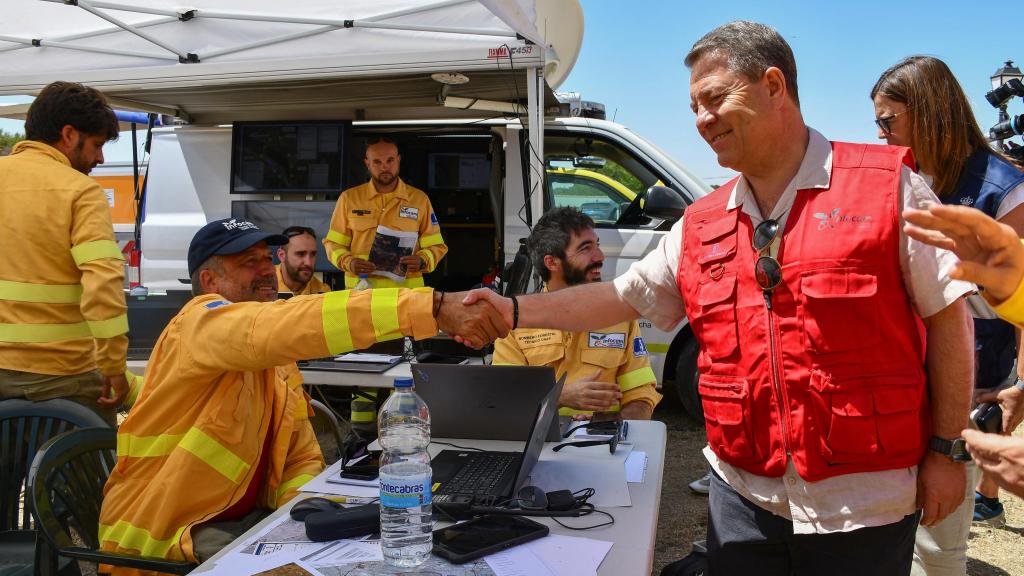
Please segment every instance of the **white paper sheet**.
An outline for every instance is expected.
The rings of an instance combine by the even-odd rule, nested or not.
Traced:
[[[647,456],[645,452],[639,451],[632,451],[626,459],[625,466],[626,481],[629,483],[641,483],[644,481],[647,465]]]
[[[330,543],[322,549],[304,557],[303,560],[315,567],[337,566],[358,562],[384,560],[380,547],[379,541],[375,540],[370,541],[338,540]]]
[[[490,555],[484,559],[487,564],[494,572],[496,576],[559,576],[554,573],[525,545],[520,545],[507,550]]]
[[[355,352],[339,355],[335,357],[335,361],[374,363],[387,363],[399,360],[402,356],[385,354],[363,353],[353,353]]]
[[[550,447],[546,447],[540,459],[532,471],[530,483],[548,491],[567,489],[571,491],[593,488],[596,492],[588,501],[597,507],[609,507],[632,506],[625,475],[625,461],[631,451],[631,446],[619,446],[615,454],[609,454],[607,445],[581,448],[565,448],[557,453],[551,451]]]
[[[557,576],[595,576],[598,569],[614,543],[593,539],[552,534],[544,538],[528,543],[525,547],[541,560],[547,568]]]

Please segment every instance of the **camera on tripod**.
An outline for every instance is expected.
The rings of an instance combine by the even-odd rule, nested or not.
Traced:
[[[1014,96],[1024,98],[1024,82],[1017,78],[1012,78],[989,92],[984,96],[993,107],[1000,109],[1000,121],[989,130],[989,140],[1003,140],[1018,135],[1024,134],[1024,115],[1009,117],[1005,114],[1006,106]]]

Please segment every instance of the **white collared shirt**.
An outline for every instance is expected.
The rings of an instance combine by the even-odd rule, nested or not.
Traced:
[[[795,534],[843,532],[895,523],[916,510],[916,467],[842,475],[815,482],[804,481],[796,472],[790,459],[784,476],[775,478],[750,473],[719,460],[708,446],[703,450],[710,464],[725,481],[747,499],[773,514],[792,520]],[[682,240],[682,218],[655,249],[614,281],[619,296],[640,314],[663,330],[670,331],[684,318],[683,300],[676,279]],[[975,291],[974,284],[950,279],[948,274],[957,259],[951,252],[926,245],[907,236],[900,225],[899,260],[904,281],[916,312],[925,318],[935,314],[965,295]],[[799,189],[829,188],[832,168],[831,143],[817,131],[809,129],[808,146],[799,170],[777,201],[770,216],[784,228]],[[922,178],[904,166],[900,176],[900,195],[904,208],[923,208],[940,202]],[[741,175],[728,201],[727,208],[741,207],[756,227],[763,219],[746,178]]]

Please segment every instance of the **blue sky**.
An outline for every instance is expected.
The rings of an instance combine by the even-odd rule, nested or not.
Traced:
[[[584,43],[575,67],[559,90],[580,92],[584,98],[605,103],[609,116],[657,144],[708,183],[721,183],[732,174],[718,164],[706,144],[697,136],[689,107],[688,72],[681,63],[690,46],[703,34],[732,19],[749,19],[775,26],[791,45],[796,55],[800,94],[805,121],[832,139],[877,142],[873,110],[867,94],[882,70],[911,54],[929,54],[946,60],[967,91],[983,130],[996,123],[997,113],[983,98],[990,85],[989,76],[1009,58],[1024,69],[1024,45],[1011,34],[1016,16],[1008,5],[993,7],[935,0],[834,2],[733,0],[716,7],[717,3],[659,0],[633,0],[628,3],[609,0],[581,0],[585,21]],[[108,160],[131,158],[128,137],[107,152]],[[1024,101],[1016,98],[1009,109],[1012,114],[1024,114]],[[21,130],[20,124],[0,120],[0,129]],[[0,96],[0,104],[16,100]]]

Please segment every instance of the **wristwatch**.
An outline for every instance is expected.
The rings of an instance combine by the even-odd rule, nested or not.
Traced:
[[[972,459],[970,454],[966,449],[966,443],[963,438],[957,438],[950,440],[935,436],[931,436],[929,443],[929,449],[930,449],[949,458],[955,462],[967,462]]]

